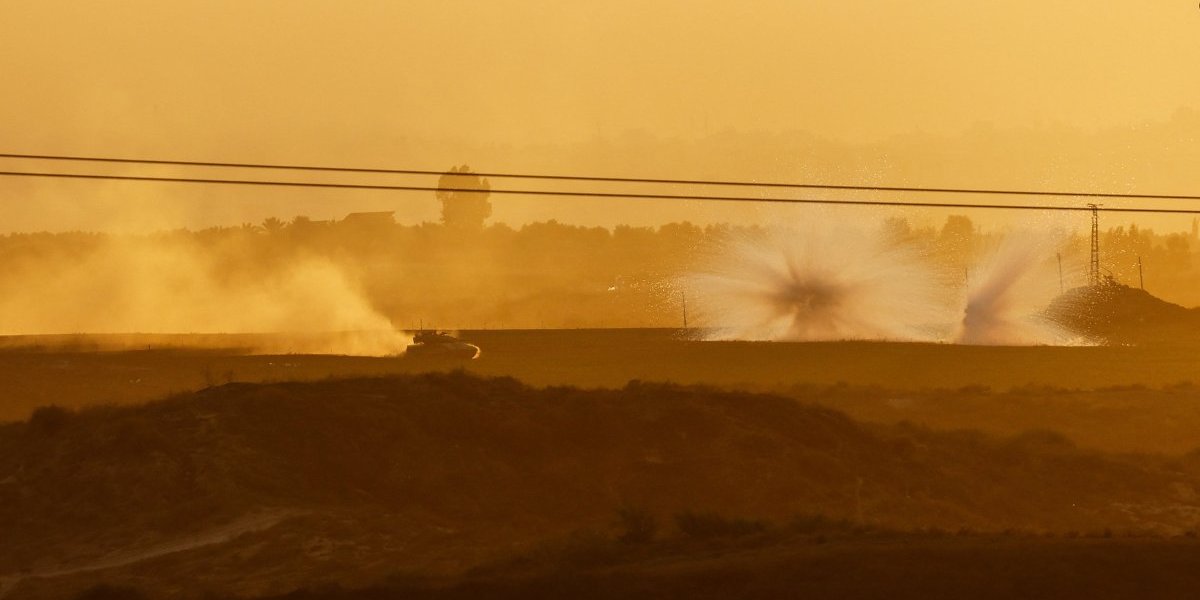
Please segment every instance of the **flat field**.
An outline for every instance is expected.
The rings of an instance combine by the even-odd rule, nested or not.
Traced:
[[[35,407],[52,404],[75,408],[98,404],[127,404],[231,382],[302,381],[346,376],[387,375],[460,368],[482,375],[514,377],[529,384],[620,387],[632,380],[701,384],[756,390],[776,390],[797,385],[830,385],[876,386],[892,390],[952,389],[983,387],[996,391],[1034,387],[1088,390],[1118,387],[1163,388],[1200,380],[1200,339],[1194,344],[1105,347],[1005,347],[873,342],[783,343],[695,341],[685,331],[666,329],[618,329],[610,330],[494,330],[461,332],[462,338],[480,346],[483,354],[474,361],[445,361],[400,357],[382,358],[300,354],[256,355],[236,348],[245,342],[244,336],[121,336],[0,338],[0,422],[24,419]]]

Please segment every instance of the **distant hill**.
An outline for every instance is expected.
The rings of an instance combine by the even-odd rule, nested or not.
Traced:
[[[974,433],[938,433],[912,427],[864,426],[835,411],[776,396],[634,382],[621,389],[532,388],[509,379],[484,379],[455,373],[298,383],[225,385],[141,406],[68,411],[41,408],[28,422],[0,426],[0,578],[24,570],[34,574],[70,570],[121,551],[202,537],[249,515],[285,511],[295,516],[266,530],[249,532],[213,550],[190,550],[146,564],[62,578],[28,579],[19,587],[34,597],[54,597],[101,576],[130,579],[154,589],[186,589],[199,573],[218,590],[254,594],[327,579],[380,577],[401,568],[450,573],[579,528],[611,528],[617,508],[634,507],[665,520],[682,511],[785,520],[796,515],[817,514],[880,526],[1079,531],[1110,528],[1178,532],[1196,526],[1200,509],[1200,471],[1186,460],[1110,456],[1078,450],[1058,434],[1036,432],[1001,440]]]
[[[1143,290],[1116,283],[1108,283],[1100,286],[1087,286],[1075,288],[1056,298],[1047,311],[1047,315],[1053,320],[1083,335],[1109,344],[1168,343],[1194,342],[1200,339],[1200,308],[1189,309],[1160,299]]]

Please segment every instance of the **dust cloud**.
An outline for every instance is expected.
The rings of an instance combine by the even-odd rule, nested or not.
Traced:
[[[0,335],[145,333],[150,334],[268,334],[245,337],[256,351],[348,354],[353,355],[391,355],[403,352],[411,338],[393,328],[391,321],[377,311],[342,267],[325,258],[298,256],[255,265],[237,258],[247,250],[238,244],[226,244],[215,252],[183,237],[157,236],[112,238],[101,235],[82,248],[42,252],[9,264],[0,282]]]

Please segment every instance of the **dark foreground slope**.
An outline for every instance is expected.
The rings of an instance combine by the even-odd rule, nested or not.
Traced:
[[[1079,450],[1052,433],[1033,433],[1006,439],[899,427],[863,426],[834,411],[780,397],[636,383],[619,390],[533,389],[511,380],[439,375],[259,385],[231,384],[138,407],[92,409],[81,413],[42,409],[29,422],[0,426],[0,584],[13,586],[15,597],[61,597],[100,581],[128,582],[164,595],[280,592],[321,581],[366,585],[398,570],[448,576],[580,529],[608,530],[618,509],[631,507],[663,522],[686,511],[777,521],[816,514],[872,527],[1050,531],[1133,531],[1178,534],[1196,527],[1200,475],[1189,459],[1111,456]]]
[[[1139,386],[1122,386],[1085,390],[1035,386],[998,390],[982,386],[970,386],[954,389],[897,390],[883,387],[838,385],[830,386],[780,386],[769,391],[840,410],[855,420],[890,424],[911,423],[939,430],[978,430],[998,437],[1009,437],[1033,430],[1052,430],[1082,447],[1113,453],[1151,453],[1179,455],[1200,451],[1200,386],[1188,382],[1156,389]]]
[[[402,578],[365,588],[347,589],[328,585],[275,596],[271,600],[547,600],[567,598],[582,600],[678,599],[701,600],[807,598],[833,598],[841,600],[1020,599],[1089,600],[1143,598],[1192,600],[1200,591],[1200,543],[1193,539],[1095,538],[1045,538],[912,534],[877,534],[838,539],[817,535],[761,539],[712,540],[682,544],[671,542],[643,548],[618,547],[611,555],[595,554],[585,560],[575,553],[566,564],[559,562],[524,571],[475,573],[450,582],[418,581]]]

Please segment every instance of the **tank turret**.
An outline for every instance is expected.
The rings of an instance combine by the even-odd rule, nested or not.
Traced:
[[[407,355],[414,357],[426,357],[453,358],[469,360],[477,358],[480,353],[479,347],[461,340],[445,332],[423,330],[417,332],[414,336],[414,343],[407,347]]]

